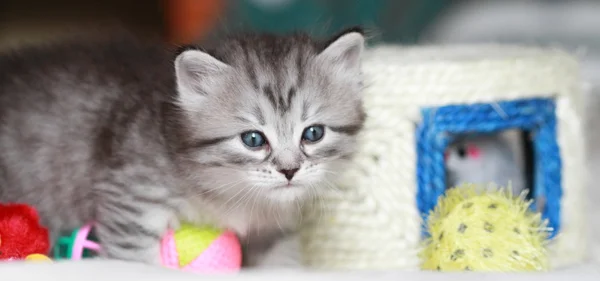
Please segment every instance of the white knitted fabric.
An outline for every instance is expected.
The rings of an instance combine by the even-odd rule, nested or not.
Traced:
[[[353,165],[337,182],[340,191],[330,191],[324,200],[315,203],[306,215],[306,223],[302,236],[304,259],[309,266],[334,269],[418,269],[420,263],[417,257],[420,240],[420,217],[416,205],[416,157],[415,128],[420,120],[420,107],[517,99],[531,97],[555,97],[557,103],[558,137],[563,165],[561,215],[561,231],[551,246],[551,259],[553,266],[564,266],[582,261],[586,254],[587,237],[584,200],[585,173],[583,126],[582,122],[583,108],[580,86],[579,66],[576,60],[568,54],[554,50],[498,45],[476,45],[468,46],[403,48],[394,46],[381,46],[368,50],[364,63],[366,82],[365,104],[368,116],[364,130],[360,137],[360,148]]]

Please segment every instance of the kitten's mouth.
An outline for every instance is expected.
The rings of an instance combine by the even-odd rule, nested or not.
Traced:
[[[275,187],[275,189],[287,189],[300,187],[301,186],[297,184],[290,181],[285,184],[280,185]]]

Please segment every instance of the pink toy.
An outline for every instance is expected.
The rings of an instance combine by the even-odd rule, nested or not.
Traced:
[[[184,226],[176,232],[171,231],[163,237],[161,253],[162,257],[162,261],[165,266],[186,271],[201,273],[228,272],[233,272],[237,271],[241,268],[242,256],[241,245],[236,235],[230,231],[218,231],[207,229],[190,229],[190,226]],[[198,245],[194,248],[192,245]],[[193,251],[185,251],[189,249]]]
[[[100,251],[100,245],[93,241],[88,239],[88,236],[92,228],[92,224],[90,223],[79,229],[76,233],[75,240],[74,238],[73,245],[71,259],[78,260],[82,259],[83,255],[85,249],[89,249],[93,252],[96,252]]]
[[[238,271],[241,267],[242,261],[242,254],[241,245],[236,235],[232,232],[209,227],[198,227],[187,224],[183,224],[177,231],[169,230],[167,234],[162,238],[160,255],[162,263],[165,267],[196,273],[221,273]],[[90,223],[75,231],[70,237],[62,237],[58,244],[66,245],[66,253],[55,254],[55,258],[61,257],[76,260],[92,256],[102,250],[101,246],[88,237],[94,224]]]
[[[94,224],[90,223],[82,227],[71,232],[71,235],[62,236],[57,239],[53,248],[53,253],[54,259],[59,260],[67,259],[74,260],[79,260],[95,256],[100,251],[100,247],[98,243],[94,241],[90,235],[93,225]]]

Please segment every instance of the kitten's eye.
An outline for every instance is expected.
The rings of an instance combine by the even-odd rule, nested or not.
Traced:
[[[324,126],[320,125],[313,125],[315,126],[310,126],[305,129],[302,135],[302,140],[310,142],[316,142],[322,139],[324,135]]]
[[[243,143],[249,147],[253,148],[257,148],[262,146],[266,144],[266,139],[262,133],[258,131],[251,131],[243,133],[242,132],[241,136]]]

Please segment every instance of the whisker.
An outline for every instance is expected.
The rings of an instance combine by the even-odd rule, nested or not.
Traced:
[[[334,183],[333,183],[327,179],[324,179],[323,182],[329,190],[335,192],[337,194],[338,194],[342,193],[342,189],[341,189]]]
[[[253,215],[253,211],[256,204],[258,200],[259,192],[255,192],[254,190],[256,187],[256,185],[252,187],[251,192],[253,192],[254,193],[252,206],[250,210],[250,216],[252,219]]]
[[[329,174],[336,176],[339,174],[339,173],[325,169],[322,170],[322,171]]]
[[[278,227],[281,231],[285,231],[284,230],[282,226],[279,221],[280,217],[281,219],[280,215],[279,208],[274,207],[273,203],[272,205],[271,203],[272,210],[272,212],[274,208],[274,210],[276,215],[275,217],[275,221]]]
[[[317,209],[318,214],[315,214],[318,216],[317,221],[319,224],[322,223],[324,215],[325,205],[323,198],[319,196],[315,196],[315,200],[318,202],[319,206],[318,211]],[[315,187],[311,185],[311,189]]]
[[[250,194],[251,196],[252,191],[255,186],[255,185],[248,189],[243,189],[247,191],[235,202],[232,209],[230,210],[232,211],[236,209],[241,206],[244,201]]]
[[[205,190],[203,190],[200,194],[208,193],[211,192],[225,188],[223,191],[225,191],[229,189],[233,185],[243,182],[243,179],[239,179],[241,180],[226,183],[221,185],[217,187],[212,188]]]
[[[302,223],[303,221],[302,207],[301,206],[298,199],[294,199],[294,200],[296,204],[299,216],[299,220],[298,223]]]
[[[224,203],[221,205],[227,205],[227,203],[228,203],[232,200],[242,192],[244,191],[248,192],[248,189],[240,189],[237,193],[232,196]]]
[[[253,187],[253,194],[254,193],[252,206],[250,212],[250,217],[252,217],[254,208],[258,201],[258,198],[261,194],[262,193],[258,190],[254,191],[254,189],[257,189],[257,187]],[[257,231],[257,235],[260,235],[260,228],[258,228]]]

